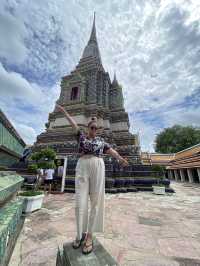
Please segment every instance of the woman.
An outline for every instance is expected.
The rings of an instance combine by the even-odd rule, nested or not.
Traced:
[[[69,122],[76,131],[77,139],[79,146],[79,152],[81,155],[77,163],[75,181],[75,191],[76,205],[75,209],[77,229],[77,236],[73,243],[73,248],[79,248],[83,242],[82,253],[86,254],[90,253],[93,249],[92,233],[97,232],[104,232],[104,207],[105,185],[105,165],[102,156],[103,153],[109,154],[119,160],[122,166],[127,166],[128,162],[118,154],[118,152],[111,148],[110,144],[106,143],[102,137],[96,136],[97,128],[97,120],[95,116],[88,122],[88,134],[86,135],[78,126],[73,118],[67,113],[63,107],[57,104],[57,108],[64,113]],[[89,219],[88,218],[88,194],[90,195],[91,209]]]

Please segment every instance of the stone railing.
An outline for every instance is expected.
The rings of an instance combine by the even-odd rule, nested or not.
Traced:
[[[20,176],[12,172],[8,172],[8,175],[6,175],[6,172],[0,172],[0,205],[4,205],[2,204],[12,195],[19,190],[23,182],[23,178]]]
[[[24,220],[22,213],[24,201],[20,198],[16,197],[17,192],[20,188],[22,184],[24,179],[20,176],[13,172],[0,172],[0,266],[7,266],[11,255],[18,235],[22,227]]]

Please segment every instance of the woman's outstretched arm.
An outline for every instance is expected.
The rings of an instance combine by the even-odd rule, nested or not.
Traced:
[[[128,161],[121,156],[120,155],[117,151],[112,148],[109,148],[106,152],[106,154],[109,154],[118,160],[119,160],[120,164],[122,164],[122,166],[128,166],[129,165]]]
[[[57,104],[56,105],[56,106],[60,111],[64,113],[65,116],[69,122],[75,130],[78,130],[79,128],[76,122],[75,121],[69,114],[61,105]]]

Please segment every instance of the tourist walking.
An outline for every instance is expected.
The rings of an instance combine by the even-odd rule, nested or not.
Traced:
[[[47,168],[49,169],[45,169],[44,176],[44,192],[46,192],[46,188],[48,187],[48,190],[47,195],[48,193],[50,194],[51,192],[53,180],[53,176],[55,172],[53,168]]]
[[[75,121],[63,107],[57,104],[57,108],[62,111],[69,122],[75,130],[78,143],[78,151],[81,155],[77,163],[75,173],[75,210],[77,230],[77,235],[72,244],[74,248],[79,248],[82,244],[82,253],[87,254],[93,250],[93,232],[104,232],[104,208],[105,186],[105,165],[101,154],[109,154],[119,160],[119,161],[123,166],[127,166],[128,164],[127,160],[121,157],[118,152],[113,149],[109,143],[105,142],[103,138],[96,135],[98,127],[96,117],[92,117],[88,124],[88,130],[87,134],[83,132],[76,123]],[[90,196],[90,200],[91,206],[89,218],[88,217],[88,196]]]

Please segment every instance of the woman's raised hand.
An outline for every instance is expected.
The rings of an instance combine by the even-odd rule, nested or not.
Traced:
[[[78,126],[76,122],[64,108],[65,107],[63,107],[60,105],[56,103],[56,107],[59,108],[57,109],[64,113],[65,116],[69,122],[72,126],[74,128],[77,130],[78,130]]]
[[[61,111],[64,113],[65,113],[65,109],[61,106],[62,105],[56,104],[56,107]]]

